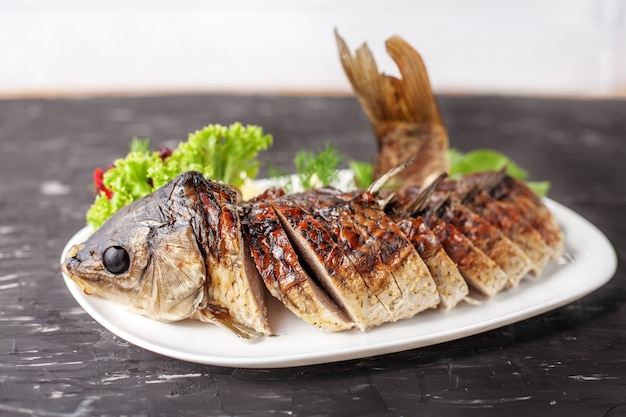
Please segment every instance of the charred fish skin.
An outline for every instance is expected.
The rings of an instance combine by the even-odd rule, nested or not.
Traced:
[[[526,255],[526,259],[518,256],[517,261],[523,260],[524,264],[530,263],[528,272],[537,277],[554,253],[554,249],[547,244],[538,229],[546,228],[540,223],[553,221],[551,213],[537,221],[532,214],[528,214],[518,205],[503,198],[502,184],[507,180],[508,175],[503,171],[494,171],[468,175],[456,181],[447,180],[439,183],[437,187],[437,192],[444,194],[454,195],[454,201],[470,210],[469,215],[481,222],[485,221],[495,227]],[[531,192],[526,186],[520,183],[519,186]],[[485,242],[478,242],[479,246],[488,244]],[[515,286],[516,279],[509,284]],[[500,191],[495,191],[496,187],[500,187]],[[474,233],[470,227],[468,233]]]
[[[526,220],[522,212],[514,204],[496,199],[484,192],[474,196],[468,204],[469,207],[488,221],[497,227],[527,255],[531,262],[530,274],[536,277],[540,275],[543,269],[551,258],[553,251],[545,242],[538,231]]]
[[[508,280],[505,274],[497,264],[488,256],[473,244],[469,238],[468,238],[455,227],[441,218],[434,217],[428,220],[431,228],[444,248],[446,252],[457,265],[461,274],[465,279],[469,287],[473,288],[480,294],[489,298],[494,296],[504,288]]]
[[[360,330],[365,330],[393,320],[387,310],[367,286],[347,256],[335,242],[322,224],[317,220],[288,199],[280,199],[272,202],[272,206],[277,214],[290,239],[317,280],[348,315]]]
[[[505,236],[500,230],[485,219],[458,202],[456,202],[447,208],[444,215],[446,220],[455,226],[464,234],[481,250],[495,262],[502,270],[508,278],[507,287],[514,287],[518,285],[522,278],[528,274],[532,268],[532,263],[526,254],[515,244]]]
[[[372,194],[366,191],[344,193],[327,188],[288,196],[293,200],[298,201],[301,208],[318,219],[350,258],[368,286],[387,308],[394,320],[409,318],[426,309],[434,307],[439,303],[439,297],[430,273],[410,242],[395,223],[382,210]]]
[[[347,195],[338,193],[328,189],[322,189],[298,194],[290,196],[290,200],[295,203],[308,214],[314,217],[324,226],[334,241],[348,257],[367,286],[385,307],[394,321],[404,317],[405,311],[413,309],[409,300],[404,298],[402,292],[389,269],[381,260],[379,256],[379,246],[359,224],[355,217],[355,210],[350,204],[350,199]]]
[[[301,319],[323,330],[335,332],[354,328],[355,325],[327,294],[309,275],[302,266],[295,251],[274,210],[267,202],[259,202],[246,207],[242,222],[250,251],[265,284],[271,295],[278,299],[292,312]]]
[[[375,243],[357,225],[353,218],[353,212],[345,202],[339,202],[331,207],[327,205],[320,211],[310,204],[304,204],[305,209],[307,213],[317,218],[331,236],[333,240],[342,250],[354,266],[368,288],[376,297],[389,313],[394,321],[400,318],[399,311],[404,301],[402,294],[392,275],[385,265],[378,258]],[[300,203],[301,208],[303,203]]]
[[[240,195],[238,190],[232,187],[207,180],[198,173],[194,173],[196,189],[200,205],[203,210],[204,226],[198,235],[203,244],[208,283],[205,287],[206,297],[196,316],[199,320],[211,321],[226,327],[247,338],[255,338],[259,335],[272,335],[267,318],[263,287],[260,276],[252,261],[250,253],[244,241],[239,213]]]
[[[555,218],[547,207],[536,194],[535,194],[522,182],[507,175],[504,179],[491,190],[492,195],[497,198],[505,201],[509,201],[519,207],[525,217],[538,231],[546,243],[552,250],[552,259],[558,258],[564,251],[564,238],[563,233]]]
[[[461,275],[467,283],[468,287],[476,291],[482,296],[488,298],[492,297],[505,288],[508,280],[507,276],[494,260],[473,243],[471,239],[462,232],[445,214],[453,203],[453,192],[458,188],[455,181],[447,179],[421,191],[414,187],[407,188],[399,195],[395,204],[388,207],[389,211],[397,217],[423,217],[426,225],[434,234],[448,256],[456,265]],[[420,201],[419,208],[415,213],[415,201]]]
[[[544,203],[523,181],[514,178],[503,171],[497,172],[485,172],[470,174],[463,177],[456,182],[456,186],[459,191],[466,193],[470,189],[470,197],[473,197],[472,190],[483,191],[496,200],[502,203],[509,204],[517,209],[522,216],[523,220],[537,230],[551,252],[551,259],[557,259],[564,251],[564,240],[563,233],[556,219]],[[487,183],[486,188],[481,184]]]
[[[364,193],[352,200],[355,207],[355,218],[364,229],[377,243],[380,260],[391,272],[402,293],[403,298],[413,307],[401,317],[408,318],[424,310],[437,307],[440,302],[440,298],[433,278],[426,265],[410,241],[395,222],[390,219],[376,204],[371,194]]]
[[[452,309],[467,296],[469,292],[467,284],[460,273],[456,264],[447,254],[439,242],[435,234],[428,227],[424,219],[420,216],[416,218],[399,219],[398,224],[401,229],[414,246],[428,268],[434,281],[440,297],[440,302],[439,307],[444,310]]]
[[[397,194],[391,205],[385,208],[396,218],[413,218],[421,213],[428,219],[427,224],[434,232],[447,253],[457,264],[468,284],[484,296],[491,297],[503,289],[516,286],[527,275],[539,275],[547,262],[559,249],[562,237],[560,230],[551,213],[534,193],[520,181],[514,180],[503,171],[471,174],[458,180],[445,179],[434,184],[432,190],[410,187]],[[503,287],[499,284],[503,276],[508,276],[508,281]],[[410,214],[410,207],[421,207],[419,212]],[[410,227],[404,224],[405,232],[410,233]],[[524,209],[533,212],[525,214]]]

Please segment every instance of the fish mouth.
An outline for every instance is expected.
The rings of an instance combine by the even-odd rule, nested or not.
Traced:
[[[85,244],[83,242],[82,244],[74,245],[70,247],[65,257],[65,259],[61,266],[62,271],[68,276],[73,275],[72,272],[81,263],[77,256],[79,252],[85,248]]]
[[[85,243],[81,243],[83,244],[74,245],[69,249],[65,257],[65,259],[61,264],[61,268],[62,272],[79,286],[83,291],[87,293],[87,289],[85,281],[78,277],[75,271],[80,267],[81,261],[77,255],[85,248]]]

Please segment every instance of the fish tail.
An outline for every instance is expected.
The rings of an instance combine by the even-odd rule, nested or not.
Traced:
[[[336,35],[341,63],[362,108],[372,125],[378,140],[378,153],[374,168],[375,179],[410,156],[416,160],[404,171],[398,180],[402,187],[414,185],[422,186],[449,169],[448,152],[448,135],[422,58],[408,43],[398,36],[394,36],[386,41],[387,51],[399,67],[401,78],[380,73],[374,58],[366,43],[357,49],[354,57],[350,52],[345,42],[336,31]]]

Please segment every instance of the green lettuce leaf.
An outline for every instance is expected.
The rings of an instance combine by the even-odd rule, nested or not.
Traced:
[[[244,126],[240,123],[235,123],[227,127],[215,124],[210,125],[189,135],[187,141],[181,142],[168,157],[157,151],[151,152],[148,139],[132,139],[130,146],[130,150],[126,157],[116,160],[111,168],[106,171],[102,177],[102,185],[112,192],[110,198],[102,191],[98,192],[92,205],[87,212],[87,222],[96,230],[114,213],[122,207],[152,192],[182,173],[191,170],[199,171],[209,178],[239,187],[248,179],[254,179],[258,173],[260,163],[257,158],[259,152],[268,148],[272,143],[272,136],[264,133],[259,126]]]
[[[198,170],[208,177],[240,188],[246,179],[254,179],[258,173],[260,162],[256,160],[259,151],[267,149],[272,143],[272,135],[263,134],[262,128],[255,126],[244,126],[240,123],[234,123],[228,127],[217,125],[210,125],[189,135],[187,141],[180,143],[167,162],[169,171],[183,172],[189,170]]]
[[[508,174],[515,178],[524,180],[529,187],[540,197],[546,196],[550,187],[550,182],[546,181],[527,181],[529,173],[505,155],[494,150],[486,149],[478,149],[467,153],[463,153],[456,149],[450,149],[448,153],[450,164],[450,177],[456,179],[468,174],[479,172],[499,170],[505,168]],[[373,169],[372,165],[364,162],[351,161],[350,166],[355,176],[355,183],[358,188],[367,188],[373,179],[372,173]]]
[[[513,161],[505,155],[494,150],[484,149],[474,150],[464,154],[455,149],[450,149],[449,156],[451,165],[450,174],[450,178],[458,178],[462,176],[476,172],[490,171],[504,169],[511,176],[518,179],[524,180],[529,187],[540,197],[546,196],[550,187],[550,183],[546,181],[536,182],[527,180],[529,176],[528,172],[520,167]]]
[[[349,161],[349,166],[353,173],[355,186],[359,189],[366,189],[373,181],[373,165],[370,163],[362,162],[354,160]]]

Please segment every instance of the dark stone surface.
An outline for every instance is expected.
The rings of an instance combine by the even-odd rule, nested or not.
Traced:
[[[130,345],[101,327],[77,305],[62,281],[58,263],[61,250],[69,238],[84,225],[84,214],[92,200],[91,181],[92,170],[125,154],[131,136],[150,137],[154,146],[171,145],[205,124],[239,121],[260,125],[276,139],[272,151],[263,155],[263,161],[289,171],[294,154],[302,148],[319,149],[328,141],[334,141],[347,158],[370,160],[376,151],[369,125],[353,97],[246,96],[197,95],[191,96],[122,97],[0,101],[0,416],[243,416],[503,416],[553,415],[626,416],[626,271],[623,266],[626,249],[626,100],[579,100],[502,97],[446,96],[439,98],[453,146],[465,151],[486,146],[505,152],[530,171],[534,179],[549,179],[552,183],[551,197],[587,218],[606,234],[616,249],[620,262],[616,275],[607,285],[578,301],[540,316],[478,335],[425,348],[348,362],[273,370],[221,368],[173,360]]]

